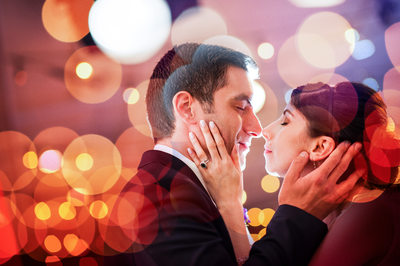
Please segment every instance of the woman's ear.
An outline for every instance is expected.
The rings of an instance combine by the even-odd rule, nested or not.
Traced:
[[[335,147],[335,142],[332,137],[326,136],[322,136],[315,138],[312,142],[312,146],[310,152],[309,151],[310,156],[310,160],[314,161],[318,161],[322,160],[326,158],[331,154]]]
[[[192,123],[196,123],[195,118],[195,112],[193,107],[194,99],[190,93],[186,91],[178,91],[180,92],[176,93],[172,101],[175,115],[175,118],[178,119],[182,120],[187,123],[192,124]]]

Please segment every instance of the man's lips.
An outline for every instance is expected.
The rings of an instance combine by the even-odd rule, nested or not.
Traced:
[[[247,142],[239,142],[237,143],[241,146],[240,147],[247,149],[249,149],[251,145],[251,143]]]

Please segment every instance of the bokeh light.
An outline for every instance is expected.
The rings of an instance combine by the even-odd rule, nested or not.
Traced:
[[[171,23],[171,16],[168,4],[163,0],[148,0],[144,1],[138,0],[96,0],[90,11],[89,18],[89,28],[95,42],[104,53],[121,63],[126,64],[131,64],[144,62],[156,53],[163,45],[169,35]]]
[[[264,228],[260,230],[257,236],[257,238],[258,240],[262,238],[262,237],[266,235],[266,228]]]
[[[233,49],[247,55],[252,56],[251,50],[250,49],[245,42],[238,38],[233,36],[227,35],[219,35],[207,39],[202,43],[214,45],[218,45]]]
[[[23,163],[26,168],[31,169],[35,169],[38,165],[38,160],[36,152],[30,151],[23,155]]]
[[[253,100],[256,100],[256,103],[259,102],[257,109],[261,108],[258,112],[258,116],[260,120],[265,125],[275,120],[278,114],[278,101],[277,97],[274,92],[269,85],[264,82],[260,81],[262,80],[257,80],[256,83],[258,83],[263,91],[260,91],[260,94],[264,94],[265,92],[265,96],[259,96],[255,94],[254,95]],[[257,97],[263,97],[259,99],[254,99]],[[261,107],[261,103],[263,104]]]
[[[35,207],[34,209],[36,217],[41,220],[48,220],[51,216],[51,212],[49,206],[44,202],[39,202]]]
[[[18,190],[24,188],[31,183],[37,173],[37,169],[33,167],[36,163],[34,158],[27,158],[27,154],[30,156],[37,152],[31,140],[25,135],[16,131],[2,131],[0,134],[0,154],[1,158],[0,163],[0,182],[3,191]]]
[[[256,81],[252,84],[254,84],[253,88],[254,90],[254,94],[252,100],[252,104],[254,112],[257,113],[262,109],[265,103],[266,97],[266,93],[263,87],[259,82]]]
[[[70,56],[65,65],[64,72],[64,78],[65,84],[69,92],[77,99],[85,103],[99,103],[107,100],[114,95],[120,86],[122,75],[122,69],[121,65],[106,56],[95,46],[86,46],[77,50]],[[91,65],[92,69],[91,75],[86,80],[77,75],[76,67],[83,62]]]
[[[266,208],[261,211],[260,210],[259,216],[258,218],[261,225],[265,227],[267,227],[267,226],[271,220],[274,214],[275,214],[275,210],[274,210],[270,208]]]
[[[93,159],[91,155],[87,153],[82,153],[77,156],[75,161],[76,165],[77,168],[81,171],[86,171],[90,170],[93,166]]]
[[[81,189],[90,195],[104,193],[112,187],[118,179],[121,173],[121,156],[118,150],[111,141],[104,137],[93,134],[89,134],[80,137],[72,141],[66,149],[64,153],[64,161],[62,169],[62,172],[67,182],[72,188]],[[91,154],[90,155],[93,159],[93,165],[90,169],[84,168],[84,171],[78,168],[76,161],[78,156],[79,156],[83,153]]]
[[[305,8],[312,8],[325,7],[329,7],[339,5],[345,2],[345,0],[322,0],[324,1],[318,0],[289,0],[292,4],[298,7]]]
[[[303,22],[298,31],[296,37],[296,42],[298,50],[307,62],[316,67],[326,69],[334,68],[345,62],[350,56],[354,49],[354,43],[349,43],[346,38],[346,31],[352,28],[347,20],[340,15],[332,12],[319,12],[311,15]]]
[[[82,189],[76,188],[78,189],[70,189],[67,193],[67,201],[70,202],[73,206],[77,206],[79,207],[84,205],[88,203],[89,201],[89,197],[88,193],[85,189],[81,188]]]
[[[279,73],[282,78],[291,88],[295,88],[301,85],[307,84],[314,78],[323,74],[327,77],[334,74],[334,68],[330,69],[323,69],[313,66],[305,60],[303,56],[299,54],[296,45],[296,41],[294,37],[289,37],[291,38],[287,39],[280,49],[277,56],[277,65]]]
[[[91,77],[93,72],[93,68],[90,63],[84,62],[80,62],[76,67],[76,73],[79,78],[83,79],[87,79]]]
[[[227,34],[227,27],[225,22],[221,15],[212,9],[205,7],[192,7],[182,12],[179,16],[174,22],[172,26],[171,33],[171,40],[173,45],[177,45],[188,42],[192,42],[201,43],[205,40],[210,38],[214,36],[225,35]]]
[[[102,201],[101,200],[97,200],[97,201],[92,202],[89,208],[90,213],[92,216],[93,217],[97,219],[103,219],[108,213],[108,208],[106,204]]]
[[[39,168],[42,172],[47,173],[53,173],[59,170],[60,170],[62,161],[62,154],[57,150],[47,150],[40,155],[39,160]]]
[[[140,92],[135,88],[126,88],[123,93],[123,97],[124,101],[128,104],[134,104],[138,102],[140,98]]]
[[[49,235],[45,238],[44,243],[44,244],[47,250],[52,253],[55,253],[61,250],[62,247],[61,244],[60,240],[54,235]]]
[[[375,46],[372,41],[368,40],[360,40],[355,43],[355,47],[353,53],[352,52],[352,57],[357,60],[362,60],[371,57],[375,52]]]
[[[11,215],[10,206],[10,202],[7,197],[3,197],[1,190],[1,183],[0,185],[0,233],[2,240],[0,243],[0,264],[2,264],[9,260],[12,257],[18,253],[20,249],[18,243],[12,221],[15,218]]]
[[[376,91],[380,90],[379,89],[379,85],[376,79],[369,77],[371,78],[367,78],[362,81],[363,84],[367,86],[368,86]]]
[[[123,170],[121,174],[127,181],[132,178],[136,172],[143,152],[150,149],[154,148],[154,143],[152,138],[148,136],[144,135],[140,132],[134,127],[130,127],[123,132],[118,138],[115,144],[120,152],[122,158],[122,162]]]
[[[246,191],[243,190],[242,195],[241,203],[244,204],[245,204],[245,203],[247,200],[247,195]]]
[[[359,42],[360,36],[357,30],[353,28],[351,28],[345,31],[345,37],[347,41],[351,44],[353,44],[357,42],[358,40]]]
[[[260,224],[259,214],[260,216],[261,209],[257,208],[252,208],[248,210],[248,216],[250,220],[250,225],[255,227],[260,225],[261,223]]]
[[[399,71],[400,65],[400,49],[397,47],[400,47],[400,22],[397,22],[386,29],[385,34],[385,44],[387,53],[393,65],[393,66],[397,67]]]
[[[75,42],[79,40],[89,33],[88,20],[89,11],[94,1],[92,0],[46,0],[43,5],[42,10],[42,20],[44,27],[51,36],[56,39],[63,42]]]
[[[269,59],[273,57],[274,53],[274,47],[271,43],[265,42],[261,44],[258,47],[257,51],[259,56],[263,59]]]
[[[73,234],[66,234],[63,240],[63,244],[66,250],[73,256],[78,256],[85,251],[88,247],[88,245],[84,240],[80,239],[79,238],[77,235]]]
[[[69,202],[62,202],[64,203],[60,204],[58,211],[60,217],[65,220],[71,220],[75,218],[76,216],[76,210],[74,206]]]
[[[271,175],[267,175],[263,177],[261,182],[261,186],[264,191],[268,193],[272,193],[276,192],[279,188],[280,186],[280,182],[279,178]]]
[[[400,81],[400,72],[396,68],[392,68],[385,74],[383,82],[383,86],[382,95],[387,106],[387,110],[388,116],[392,118],[394,122],[397,126],[400,125],[400,91],[399,87]]]
[[[145,97],[149,82],[149,80],[146,80],[142,82],[137,86],[136,87],[137,92],[138,90],[139,98],[135,104],[128,104],[128,116],[130,121],[135,128],[144,135],[149,137],[151,136],[151,132],[145,113],[146,115],[146,108]]]

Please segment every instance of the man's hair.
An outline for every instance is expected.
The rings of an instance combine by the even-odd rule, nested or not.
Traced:
[[[240,52],[227,48],[215,45],[211,45],[191,43],[185,43],[170,50],[163,56],[154,69],[151,77],[146,96],[146,101],[148,120],[151,126],[153,136],[155,143],[160,139],[171,136],[175,128],[175,120],[172,101],[175,94],[181,91],[187,91],[197,100],[201,103],[204,111],[209,113],[213,111],[213,98],[215,91],[226,85],[226,73],[229,66],[238,67],[250,73],[258,74],[258,67],[252,58]]]

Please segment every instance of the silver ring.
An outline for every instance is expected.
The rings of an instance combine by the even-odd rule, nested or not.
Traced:
[[[207,168],[207,164],[209,161],[209,159],[204,159],[206,160],[201,161],[200,166],[205,169]]]

